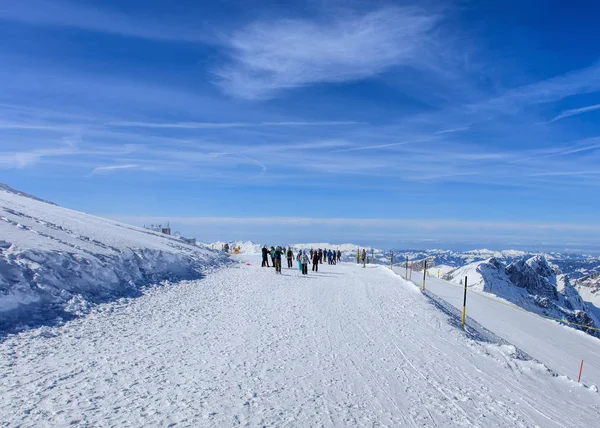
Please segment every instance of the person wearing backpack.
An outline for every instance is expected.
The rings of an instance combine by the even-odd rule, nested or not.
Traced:
[[[307,275],[308,273],[308,264],[310,263],[310,259],[308,255],[307,256],[306,251],[304,251],[302,255],[302,273],[303,275]]]
[[[276,273],[281,274],[282,264],[282,251],[281,247],[278,246],[275,250],[274,261],[276,272]]]
[[[291,268],[292,268],[293,264],[294,254],[291,248],[288,248],[287,253],[287,259],[288,269]]]

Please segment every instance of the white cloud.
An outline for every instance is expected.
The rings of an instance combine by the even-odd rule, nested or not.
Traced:
[[[231,63],[216,70],[222,88],[234,96],[251,99],[272,97],[281,90],[323,82],[342,82],[367,78],[399,66],[417,66],[432,36],[431,32],[437,21],[437,17],[416,8],[387,7],[361,16],[353,15],[313,21],[285,19],[268,22],[257,22],[235,33],[224,40],[231,57]]]
[[[207,40],[205,34],[181,22],[167,24],[163,18],[158,22],[151,21],[114,10],[97,7],[102,3],[98,2],[92,6],[86,5],[82,2],[54,0],[50,1],[40,0],[21,0],[3,2],[0,12],[0,19],[22,22],[39,25],[68,27],[132,37],[159,40],[168,40],[198,42]]]
[[[97,167],[92,171],[93,175],[95,173],[104,173],[116,171],[121,170],[132,169],[137,168],[140,166],[136,164],[122,164],[120,165],[110,165]]]
[[[488,231],[500,231],[513,232],[522,231],[546,233],[550,231],[565,232],[600,232],[600,224],[563,223],[519,222],[489,221],[442,219],[409,219],[369,218],[321,218],[299,217],[169,217],[170,222],[188,225],[234,225],[257,226],[263,225],[304,226],[310,226],[314,225],[381,229],[392,228],[407,228],[430,231],[447,230],[470,230],[474,232]],[[106,216],[119,221],[131,223],[150,223],[164,220],[165,216],[112,216]]]
[[[75,145],[67,144],[66,146],[48,149],[41,148],[28,151],[12,152],[0,152],[0,167],[17,168],[25,168],[33,165],[39,162],[44,158],[65,156],[69,156],[77,154],[79,151]]]
[[[599,110],[600,108],[600,104],[595,104],[597,105],[593,105],[585,107],[574,109],[565,110],[550,121],[551,122],[553,122],[569,117],[582,114],[590,111]]]
[[[182,122],[178,123],[146,122],[136,122],[120,121],[108,123],[112,126],[124,127],[159,128],[192,129],[239,128],[268,126],[279,127],[321,126],[340,126],[361,124],[360,122],[352,121],[283,121],[249,122]],[[0,127],[3,125],[0,122]]]
[[[600,90],[600,62],[596,62],[590,66],[580,69],[570,71],[570,72],[509,90],[500,96],[489,100],[484,103],[479,103],[470,106],[476,110],[484,107],[498,108],[504,111],[513,112],[521,104],[535,104],[555,102],[573,95],[592,93]]]

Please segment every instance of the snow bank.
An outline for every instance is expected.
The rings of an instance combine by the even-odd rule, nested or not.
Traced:
[[[121,297],[138,295],[142,287],[165,280],[193,279],[200,278],[206,270],[224,264],[229,258],[220,252],[189,245],[173,237],[63,208],[2,186],[0,192],[0,332],[8,332],[67,318],[84,313],[94,304],[109,301]]]

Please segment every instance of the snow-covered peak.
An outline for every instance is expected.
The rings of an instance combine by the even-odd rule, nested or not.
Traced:
[[[525,263],[532,268],[535,273],[541,276],[548,278],[561,274],[561,272],[558,266],[549,263],[546,257],[542,255],[537,255],[530,258]]]

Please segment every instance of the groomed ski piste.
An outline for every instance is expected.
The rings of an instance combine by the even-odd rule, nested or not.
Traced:
[[[523,318],[514,317],[514,309],[501,304],[496,312],[475,310],[476,299],[468,306],[473,316],[463,329],[457,312],[443,303],[454,297],[443,288],[422,293],[419,287],[384,266],[349,263],[319,265],[319,272],[304,276],[294,267],[277,276],[272,268],[261,268],[260,255],[244,254],[224,258],[221,253],[200,248],[197,260],[210,266],[200,278],[139,287],[140,294],[91,305],[86,312],[65,322],[52,322],[6,335],[0,343],[0,420],[4,426],[42,427],[47,426],[236,426],[311,427],[315,426],[500,427],[551,427],[596,426],[600,417],[600,396],[597,391],[597,360],[586,361],[581,384],[576,379],[582,350],[599,350],[599,340],[548,320],[534,325],[534,335]],[[29,218],[26,229],[5,221],[3,240],[12,227],[11,236],[23,246],[30,235],[40,250],[63,256],[73,250],[42,247],[34,232],[41,224]],[[129,227],[126,231],[128,238],[116,254],[140,251],[135,245],[159,245],[149,233]],[[76,236],[81,237],[100,224],[120,230],[124,227],[113,222],[88,224],[86,215],[66,210],[64,214],[80,220]],[[196,251],[157,236],[163,246],[155,249],[193,258]],[[21,205],[22,213],[42,221],[45,213],[29,211],[43,202],[3,197]],[[552,357],[566,338],[563,355],[573,353],[573,363]],[[27,250],[10,247],[12,254],[21,255]],[[484,320],[487,313],[497,324]],[[57,207],[47,211],[58,216]],[[88,252],[80,257],[96,257]]]

